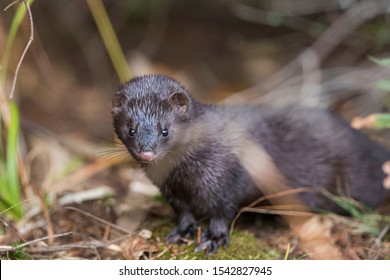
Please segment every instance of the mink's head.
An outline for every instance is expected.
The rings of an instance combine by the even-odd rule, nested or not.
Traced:
[[[195,102],[187,91],[180,83],[173,79],[166,76],[158,75],[149,75],[134,78],[122,85],[113,97],[112,108],[113,123],[116,134],[126,147],[135,160],[139,162],[146,163],[156,161],[165,157],[172,151],[180,139],[183,130],[187,121],[191,118],[192,108]]]

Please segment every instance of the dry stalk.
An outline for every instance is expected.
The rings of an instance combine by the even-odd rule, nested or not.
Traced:
[[[26,8],[28,15],[30,23],[30,35],[27,43],[20,57],[16,67],[11,89],[10,94],[10,98],[13,98],[14,91],[15,89],[16,83],[21,65],[28,50],[34,39],[34,30],[33,19],[31,9],[29,4],[27,0],[21,0],[19,1],[15,1],[8,5],[4,10],[5,11],[18,2],[23,2]]]
[[[296,215],[303,216],[307,217],[312,215],[312,213],[303,211],[289,211],[283,210],[265,209],[263,206],[263,209],[259,208],[253,208],[258,204],[263,201],[272,200],[272,199],[286,196],[303,192],[310,192],[311,190],[307,188],[303,188],[290,189],[276,193],[268,195],[263,196],[253,202],[247,206],[240,209],[240,210],[232,221],[230,229],[230,233],[232,233],[236,222],[243,212],[248,212],[265,213],[269,214],[286,215]]]
[[[121,162],[121,159],[113,159],[108,161],[105,159],[98,159],[83,167],[74,173],[73,173],[58,183],[50,187],[51,192],[58,192],[62,191],[67,190],[79,182],[85,181],[96,174]]]
[[[134,234],[121,227],[107,221],[96,216],[92,214],[77,208],[68,206],[70,207],[65,207],[65,209],[67,209],[71,210],[76,211],[88,217],[90,217],[104,224],[104,225],[108,225],[113,228],[118,230],[127,234]]]

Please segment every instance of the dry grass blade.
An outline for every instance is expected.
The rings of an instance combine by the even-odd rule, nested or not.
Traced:
[[[68,236],[74,233],[70,232],[67,232],[65,233],[58,234],[51,236],[47,236],[29,241],[16,246],[2,246],[0,247],[0,251],[4,252],[5,251],[11,251],[26,247],[39,242],[53,238]]]
[[[75,249],[94,249],[104,247],[106,246],[106,244],[102,242],[97,240],[92,240],[94,241],[80,242],[70,244],[55,246],[48,247],[32,248],[27,251],[31,254],[36,253],[47,253],[59,251],[65,251]]]
[[[7,223],[1,219],[0,220],[0,221],[4,226],[12,231],[18,238],[24,242],[26,242],[26,240],[19,234],[17,230],[16,230],[11,226]]]
[[[21,65],[28,50],[34,39],[34,30],[33,19],[31,9],[29,4],[27,0],[21,0],[24,4],[26,8],[29,17],[30,25],[30,35],[27,43],[20,57],[16,67],[11,89],[10,94],[10,98],[13,98],[14,91],[15,89],[16,83]],[[20,1],[14,1],[5,8],[4,11],[5,11],[10,7]]]
[[[291,242],[287,243],[286,252],[285,253],[284,260],[288,260],[288,258],[290,253],[290,249],[291,245],[290,243]]]
[[[93,176],[98,173],[119,163],[121,163],[121,159],[115,158],[108,161],[105,159],[98,159],[80,169],[67,177],[60,182],[54,185],[49,190],[55,193],[70,189],[71,187],[79,182],[82,182]]]
[[[116,229],[127,234],[134,234],[123,228],[107,221],[98,217],[94,215],[77,208],[73,207],[65,207],[65,209],[67,209],[71,210],[76,211],[88,217],[90,217],[106,225],[112,226],[111,227]]]
[[[374,242],[370,249],[370,259],[378,259],[381,253],[381,247],[382,241],[385,236],[388,232],[390,228],[390,224],[389,224],[385,226],[377,238],[375,238]]]
[[[302,187],[302,188],[289,189],[284,191],[282,191],[272,194],[261,197],[250,204],[246,207],[252,207],[263,201],[270,200],[274,198],[291,195],[294,194],[305,192],[312,192],[312,190],[311,189]]]
[[[307,188],[297,188],[295,189],[291,189],[272,194],[263,196],[253,202],[239,211],[234,219],[231,224],[230,233],[232,233],[236,222],[240,216],[243,212],[249,212],[264,213],[268,214],[289,215],[294,215],[292,212],[296,212],[296,214],[308,213],[310,212],[298,211],[290,211],[290,213],[284,212],[284,214],[273,212],[277,210],[268,210],[266,209],[252,208],[261,202],[276,198],[295,194],[303,192],[308,192],[313,191]],[[308,215],[304,214],[303,216],[307,217]]]
[[[261,208],[263,207],[255,208],[246,208],[246,207],[241,209],[241,212],[247,212],[263,214],[269,214],[285,216],[291,216],[310,217],[316,214],[311,212],[301,211],[289,210],[271,209]]]
[[[74,234],[71,232],[65,232],[67,233],[63,233],[50,236],[47,236],[30,241],[26,242],[15,247],[15,249],[16,249],[28,246],[29,245],[34,244],[41,241],[45,240],[49,240],[55,238],[67,236]]]

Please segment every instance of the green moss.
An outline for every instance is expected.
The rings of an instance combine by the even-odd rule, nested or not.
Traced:
[[[250,233],[245,231],[235,230],[230,239],[230,245],[227,249],[221,248],[214,254],[208,255],[203,252],[195,252],[195,244],[187,245],[168,245],[166,242],[166,237],[173,225],[167,225],[153,230],[154,235],[159,247],[159,252],[165,252],[158,258],[165,260],[171,259],[190,260],[205,260],[203,259],[218,260],[220,259],[227,260],[267,259],[282,259],[284,252],[279,252],[274,248],[270,247],[262,241],[256,238]]]
[[[0,259],[3,260],[31,260],[31,257],[26,253],[24,248],[22,247],[6,252],[4,252],[0,255]],[[18,247],[16,246],[20,244],[18,243],[12,243],[11,246]]]

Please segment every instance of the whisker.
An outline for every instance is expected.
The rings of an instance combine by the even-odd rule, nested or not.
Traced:
[[[127,163],[132,161],[132,158],[127,154],[118,154],[116,155],[110,155],[102,157],[103,161],[106,162],[111,162],[111,161]]]
[[[112,141],[107,139],[103,139],[108,144],[104,146],[97,149],[96,153],[97,157],[101,158],[106,162],[116,161],[121,162],[130,162],[132,161],[132,157],[130,156],[128,151],[126,147],[121,143],[116,141]]]

